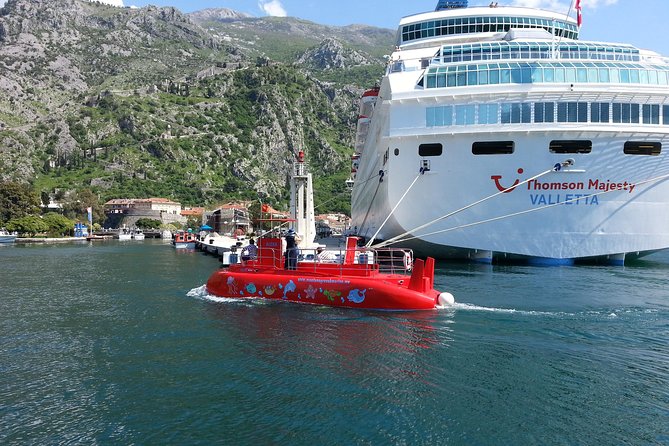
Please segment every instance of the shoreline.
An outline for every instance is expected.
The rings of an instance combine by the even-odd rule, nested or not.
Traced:
[[[86,237],[72,237],[50,238],[36,238],[16,238],[15,243],[18,244],[41,243],[56,243],[79,242],[86,242],[88,241]],[[109,240],[113,239],[113,237],[104,237],[105,240]]]

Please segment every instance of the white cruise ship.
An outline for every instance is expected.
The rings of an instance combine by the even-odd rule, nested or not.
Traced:
[[[617,264],[669,247],[669,60],[652,51],[641,50],[627,44],[580,41],[577,20],[563,13],[521,7],[467,7],[467,0],[441,1],[435,11],[402,18],[399,26],[397,43],[379,87],[366,91],[361,100],[352,170],[352,231],[376,246],[397,244],[431,256],[487,262],[506,259],[552,264],[570,264],[576,261],[600,261]]]

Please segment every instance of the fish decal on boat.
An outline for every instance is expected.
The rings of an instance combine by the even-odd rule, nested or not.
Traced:
[[[359,304],[365,301],[365,294],[367,291],[366,289],[361,291],[358,289],[354,289],[349,292],[349,293],[347,297],[348,300],[354,303]]]
[[[295,283],[291,280],[283,287],[283,299],[287,299],[287,293],[294,292],[296,291],[296,287]]]

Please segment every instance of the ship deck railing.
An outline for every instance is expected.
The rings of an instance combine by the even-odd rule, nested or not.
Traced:
[[[259,248],[257,257],[252,260],[241,261],[241,266],[264,268],[271,268],[275,270],[285,270],[289,272],[306,273],[312,275],[339,276],[370,276],[379,274],[390,275],[410,275],[414,259],[412,250],[397,248],[388,248],[378,249],[363,247],[357,247],[353,249],[338,248],[326,250],[330,255],[325,259],[319,256],[316,249],[298,249],[295,269],[290,269],[286,260],[286,254],[274,248]]]

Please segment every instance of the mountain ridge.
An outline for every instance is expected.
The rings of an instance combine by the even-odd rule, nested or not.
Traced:
[[[378,54],[391,43],[391,32],[363,26],[357,35],[349,28],[332,33],[332,27],[286,18],[257,19],[221,8],[192,16],[171,7],[120,8],[77,0],[9,0],[0,13],[0,179],[27,181],[41,191],[90,188],[101,197],[163,194],[192,205],[224,199],[252,197],[259,193],[286,203],[285,183],[296,150],[305,149],[325,196],[342,192],[352,145],[352,129],[357,111],[354,104],[361,91],[380,76],[384,61]],[[272,48],[283,46],[289,49],[279,53]],[[269,47],[256,43],[271,40]],[[336,207],[346,206],[340,199]]]

